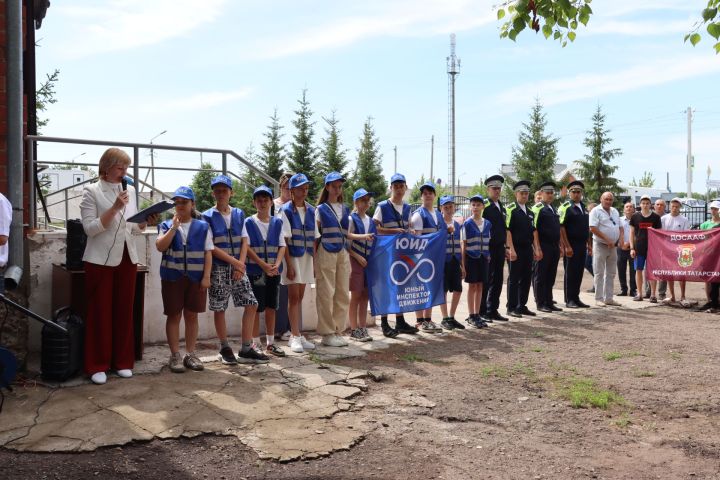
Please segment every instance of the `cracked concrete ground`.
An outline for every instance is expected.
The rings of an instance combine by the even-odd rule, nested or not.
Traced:
[[[338,450],[349,449],[378,425],[377,420],[359,413],[366,407],[403,406],[432,409],[436,404],[410,389],[392,398],[377,393],[357,401],[367,389],[367,381],[381,379],[377,372],[323,364],[324,361],[365,355],[369,351],[386,348],[391,345],[440,340],[455,333],[435,335],[402,336],[395,339],[385,339],[377,329],[370,329],[376,341],[361,344],[353,343],[349,348],[335,349],[319,346],[315,352],[275,359],[268,365],[227,367],[215,361],[216,348],[211,342],[201,343],[199,353],[206,364],[206,371],[172,374],[164,367],[168,353],[166,346],[146,347],[143,361],[137,363],[133,379],[121,379],[112,375],[105,386],[96,386],[79,377],[62,385],[25,384],[7,396],[0,426],[0,446],[17,451],[48,452],[69,452],[92,451],[99,447],[122,445],[132,442],[195,436],[208,433],[235,437],[255,451],[261,459],[285,461],[317,458]],[[466,315],[462,305],[456,317],[462,320]],[[644,307],[625,300],[626,308]],[[468,329],[463,335],[473,335]]]

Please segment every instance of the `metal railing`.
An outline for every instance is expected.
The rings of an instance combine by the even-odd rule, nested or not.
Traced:
[[[98,164],[74,162],[36,161],[35,154],[37,144],[43,142],[65,144],[131,148],[133,152],[132,159],[132,176],[137,185],[143,185],[149,187],[151,191],[159,192],[163,197],[168,198],[165,193],[140,179],[140,169],[153,170],[186,171],[192,172],[207,171],[225,174],[247,185],[246,179],[227,168],[228,157],[232,157],[271,185],[275,194],[279,196],[279,184],[277,180],[271,177],[244,158],[232,150],[157,144],[54,137],[27,135],[26,140],[26,146],[27,164],[32,167],[29,177],[29,192],[30,196],[29,215],[31,227],[37,228],[37,189],[36,176],[38,165],[71,165],[97,167]],[[181,167],[163,167],[152,165],[140,165],[140,149],[174,151],[204,154],[216,154],[221,156],[222,165],[220,169],[187,168]],[[80,185],[96,180],[90,179],[48,194],[47,198],[55,194],[63,195],[66,208],[66,221],[68,213],[68,190],[75,188]],[[136,203],[140,206],[140,190],[136,188]]]

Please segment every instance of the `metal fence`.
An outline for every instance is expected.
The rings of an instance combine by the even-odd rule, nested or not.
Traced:
[[[679,213],[689,219],[692,229],[696,229],[699,228],[700,224],[710,219],[711,215],[709,209],[707,205],[701,206],[683,206]]]

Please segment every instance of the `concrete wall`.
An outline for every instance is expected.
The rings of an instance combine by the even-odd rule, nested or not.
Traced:
[[[50,232],[38,231],[29,237],[27,242],[30,259],[30,282],[31,294],[29,298],[29,309],[47,318],[51,317],[52,265],[65,262],[66,248],[65,232]],[[149,267],[149,272],[146,279],[144,329],[144,343],[162,343],[166,342],[165,329],[165,318],[163,311],[160,285],[159,268],[161,257],[154,244],[157,234],[153,227],[149,227],[149,232],[135,237],[137,251],[141,262]],[[303,331],[315,330],[317,323],[315,300],[315,289],[313,285],[307,289],[303,305]],[[212,312],[207,312],[199,315],[200,339],[211,339],[216,337]],[[229,334],[233,336],[239,336],[240,332],[242,309],[231,307],[226,314]],[[40,351],[40,335],[42,324],[29,319],[30,327],[28,343],[31,351]],[[260,327],[264,329],[262,318]]]

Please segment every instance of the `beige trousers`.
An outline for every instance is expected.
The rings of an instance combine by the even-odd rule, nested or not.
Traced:
[[[327,252],[320,244],[315,258],[316,266],[316,304],[318,317],[317,328],[317,333],[321,335],[338,334],[344,331],[348,319],[349,301],[349,287],[350,265],[348,252],[344,249],[337,253]]]

